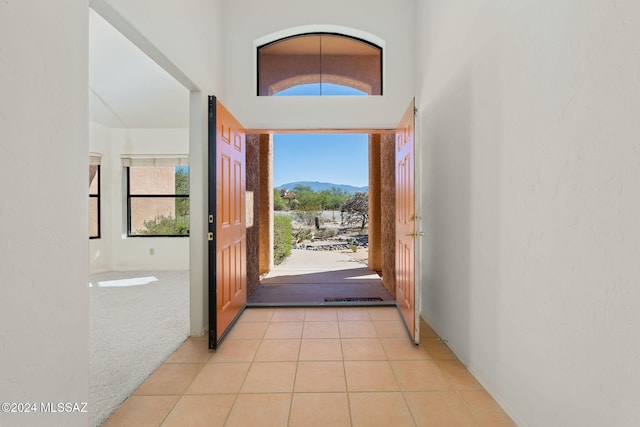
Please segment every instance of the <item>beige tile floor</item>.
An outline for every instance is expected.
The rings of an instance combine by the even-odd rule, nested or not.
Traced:
[[[420,346],[411,345],[396,308],[391,307],[343,307],[337,308],[248,308],[216,352],[208,351],[205,338],[190,338],[127,399],[102,426],[123,426],[181,426],[261,426],[374,426],[495,427],[515,425],[504,412],[428,326],[422,322]]]

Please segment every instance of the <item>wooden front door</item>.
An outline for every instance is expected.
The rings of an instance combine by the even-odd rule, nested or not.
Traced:
[[[239,123],[215,97],[209,97],[209,348],[215,349],[245,307],[247,298],[246,257],[246,229],[245,192],[246,186],[245,131]]]
[[[414,136],[415,124],[414,119],[415,101],[412,101],[396,130],[395,146],[396,180],[396,302],[402,314],[412,339],[415,343],[419,343],[419,331],[418,308],[416,302],[415,259],[417,231],[415,226],[417,217],[415,210],[415,157]]]

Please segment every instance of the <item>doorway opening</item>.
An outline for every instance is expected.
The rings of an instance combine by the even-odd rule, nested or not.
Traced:
[[[209,203],[209,305],[210,331],[209,347],[215,350],[247,305],[252,304],[249,299],[260,285],[260,276],[273,270],[274,219],[273,208],[273,134],[263,130],[247,131],[214,96],[209,98],[209,184]],[[384,286],[395,299],[395,305],[401,310],[412,340],[417,343],[419,335],[415,280],[417,273],[415,266],[416,238],[423,234],[415,229],[420,218],[415,209],[416,185],[414,159],[415,104],[412,100],[397,128],[384,130],[345,131],[347,133],[369,133],[369,250],[368,262],[371,270],[382,272]],[[370,267],[374,262],[380,262],[381,268]],[[345,133],[327,130],[315,133]],[[309,305],[294,303],[287,305]]]
[[[274,264],[278,266],[289,258],[292,248],[317,251],[349,251],[355,260],[367,262],[368,243],[369,193],[368,134],[275,134],[273,138],[274,226],[275,239],[274,246]]]
[[[394,228],[394,193],[393,136],[373,133],[299,133],[247,135],[248,157],[253,144],[263,161],[247,167],[247,191],[253,201],[257,226],[253,231],[257,237],[255,246],[259,253],[247,256],[248,303],[252,305],[302,305],[395,304],[393,236],[382,237],[383,221],[387,231]],[[249,241],[256,222],[251,220],[247,237]],[[383,192],[387,195],[386,206],[382,205]],[[261,195],[269,197],[268,207]],[[251,178],[252,171],[256,171],[259,177]],[[264,238],[268,226],[268,239]]]

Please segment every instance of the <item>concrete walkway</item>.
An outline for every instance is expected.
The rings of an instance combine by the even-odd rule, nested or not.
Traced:
[[[357,260],[343,253],[336,251],[316,251],[297,249],[293,249],[291,255],[281,264],[277,266],[261,281],[261,285],[248,300],[249,304],[321,305],[368,304],[386,304],[395,301],[384,287],[379,276],[365,265]],[[365,301],[343,301],[346,299],[365,299]],[[368,299],[380,299],[376,301],[368,301]]]

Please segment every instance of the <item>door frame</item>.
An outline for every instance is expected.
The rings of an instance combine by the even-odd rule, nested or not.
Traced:
[[[208,261],[207,265],[208,273],[208,289],[209,349],[216,349],[219,342],[217,335],[217,316],[215,313],[217,302],[216,281],[217,283],[217,233],[215,233],[216,191],[216,185],[214,184],[217,178],[217,161],[215,148],[217,132],[216,126],[217,100],[216,96],[208,96],[208,136],[207,147],[208,169],[206,180],[207,196],[207,218],[205,216],[207,236]],[[213,221],[211,215],[215,215]]]
[[[326,129],[283,129],[257,128],[255,129],[246,129],[246,134],[305,134],[322,133],[329,134],[333,133],[382,134],[396,135],[396,129],[382,128],[378,129],[370,128],[354,128],[340,129],[336,128]],[[422,191],[422,181],[423,177],[422,170],[422,160],[421,147],[419,142],[421,136],[419,116],[415,107],[414,112],[414,171],[415,175],[414,190],[414,195],[415,211],[419,213],[423,212]],[[415,316],[415,325],[419,328],[420,319],[421,293],[420,281],[422,274],[422,263],[420,257],[422,250],[422,239],[414,239],[415,243],[414,252],[415,256],[414,263],[414,276],[415,292],[414,297],[416,305]],[[417,230],[423,230],[423,219],[417,219],[415,225]],[[418,98],[414,97],[414,106],[418,106]],[[419,331],[415,339],[415,343],[418,343],[419,337]]]
[[[216,286],[217,263],[215,221],[207,225],[210,233],[213,225],[213,237],[208,243],[208,279],[209,293],[208,297],[209,305],[209,334],[210,348],[215,349],[218,343],[223,339],[242,313],[246,305],[239,312],[223,335],[212,341],[212,337],[217,336],[217,316],[211,316],[212,309],[215,310],[217,304],[216,293],[210,290]],[[215,121],[216,117],[216,97],[209,97],[209,106],[213,101],[213,108],[209,108],[209,124],[214,122],[214,126],[209,125],[208,131],[208,161],[207,190],[209,197],[207,206],[210,213],[216,211],[215,186],[210,185],[217,179],[217,170],[216,151],[211,149],[211,141],[215,141],[216,135]],[[423,163],[420,142],[421,134],[420,117],[416,106],[414,110],[414,196],[415,212],[423,213],[422,186],[423,174],[422,167]],[[348,128],[348,129],[245,129],[245,134],[298,133],[338,133],[395,134],[396,129]],[[419,344],[419,330],[421,299],[421,293],[420,280],[422,276],[422,264],[420,255],[422,251],[422,239],[415,239],[414,272],[415,327],[416,327],[414,343]],[[416,220],[416,230],[422,229],[423,221],[422,214]],[[414,98],[414,106],[418,105],[418,98]]]
[[[247,135],[267,135],[272,136],[278,134],[320,134],[324,135],[339,134],[355,134],[366,135],[370,137],[374,135],[395,137],[396,129],[384,128],[346,128],[310,129],[296,129],[292,128],[282,129],[273,129],[255,128],[246,130]],[[293,304],[296,306],[316,306],[313,304],[306,304],[302,302]],[[273,158],[272,156],[268,163],[272,174],[273,170]],[[249,306],[264,306],[263,303],[249,303]],[[388,288],[384,287],[394,296],[395,288]],[[271,182],[269,194],[273,194],[274,187]],[[383,305],[388,305],[386,300],[383,304],[373,304],[370,306]],[[272,217],[271,226],[273,233],[273,212],[271,212]],[[284,303],[283,301],[282,305],[291,306],[291,303]],[[279,303],[268,303],[268,305],[276,305]],[[273,208],[272,204],[269,209]],[[261,271],[260,274],[266,273]],[[273,152],[269,154],[273,156]],[[263,227],[262,223],[259,227]],[[275,266],[271,265],[271,269]],[[392,301],[387,302],[392,304]],[[393,174],[393,167],[391,171]]]
[[[415,177],[414,188],[414,202],[415,210],[418,214],[415,223],[416,230],[421,231],[425,230],[425,225],[424,218],[425,214],[423,202],[423,181],[424,177],[423,170],[422,144],[420,144],[421,132],[418,97],[414,97],[414,173]],[[416,336],[414,342],[418,346],[420,337],[420,320],[422,287],[420,286],[422,278],[423,267],[422,258],[421,258],[425,236],[419,237],[415,239],[414,256],[414,281],[416,310],[415,311]]]

